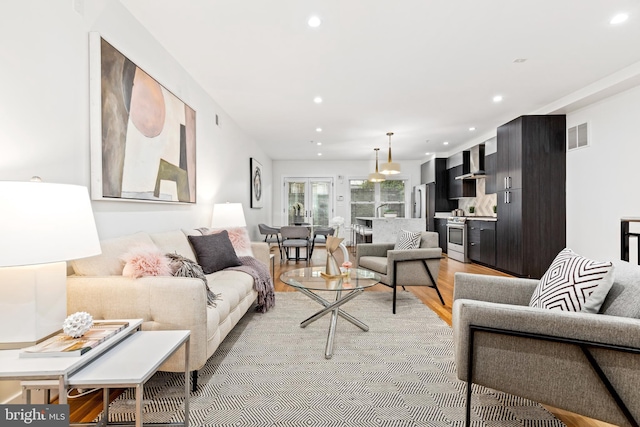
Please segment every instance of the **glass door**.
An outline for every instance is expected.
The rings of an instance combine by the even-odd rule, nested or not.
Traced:
[[[292,178],[284,178],[283,217],[287,218],[286,223],[289,225],[296,225],[306,223],[315,226],[328,226],[333,213],[333,178]]]

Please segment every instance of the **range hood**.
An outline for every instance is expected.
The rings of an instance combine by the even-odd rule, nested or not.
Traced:
[[[480,144],[467,151],[463,151],[463,174],[454,178],[458,180],[479,179],[486,177],[484,161],[485,161],[485,144]]]

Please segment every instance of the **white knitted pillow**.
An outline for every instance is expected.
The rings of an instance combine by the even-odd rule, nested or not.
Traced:
[[[394,250],[402,250],[415,249],[419,247],[422,234],[421,232],[415,232],[402,230],[398,235]]]
[[[533,294],[529,306],[555,310],[594,313],[598,312],[613,283],[613,274],[614,268],[611,262],[601,262],[588,259],[574,253],[571,249],[565,248],[556,257],[540,281]]]

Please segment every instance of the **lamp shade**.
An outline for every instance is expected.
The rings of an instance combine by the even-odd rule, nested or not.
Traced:
[[[87,188],[83,186],[37,182],[22,182],[0,181],[0,267],[21,266],[65,261],[101,254],[101,249]]]
[[[243,208],[241,203],[224,203],[220,204],[214,204],[212,219],[212,228],[222,228],[245,227],[246,223]]]
[[[381,166],[381,174],[388,175],[397,174],[401,172],[400,164],[396,162],[386,162],[388,163],[383,163]]]
[[[386,176],[380,173],[379,174],[378,161],[378,154],[379,148],[375,148],[376,155],[375,172],[369,174],[368,179],[371,182],[382,182],[386,180]]]
[[[387,163],[383,163],[380,168],[380,173],[386,175],[398,174],[401,171],[400,164],[396,162],[393,162],[392,158],[391,147],[391,136],[395,133],[391,132],[388,132],[387,135],[389,138],[388,161]]]
[[[59,331],[66,316],[66,261],[100,254],[101,250],[87,188],[82,186],[36,182],[18,182],[0,181],[0,324],[12,326],[0,328],[0,348],[21,348],[35,343]]]

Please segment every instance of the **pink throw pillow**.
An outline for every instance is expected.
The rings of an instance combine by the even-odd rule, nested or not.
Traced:
[[[172,271],[169,260],[158,248],[146,246],[141,246],[132,249],[121,257],[125,264],[122,275],[128,277],[137,278],[145,276],[172,276]]]
[[[227,228],[228,235],[234,249],[238,257],[245,256],[254,257],[251,246],[251,241],[246,227],[236,227],[234,228]],[[206,234],[215,234],[220,232],[224,229],[209,229]]]

